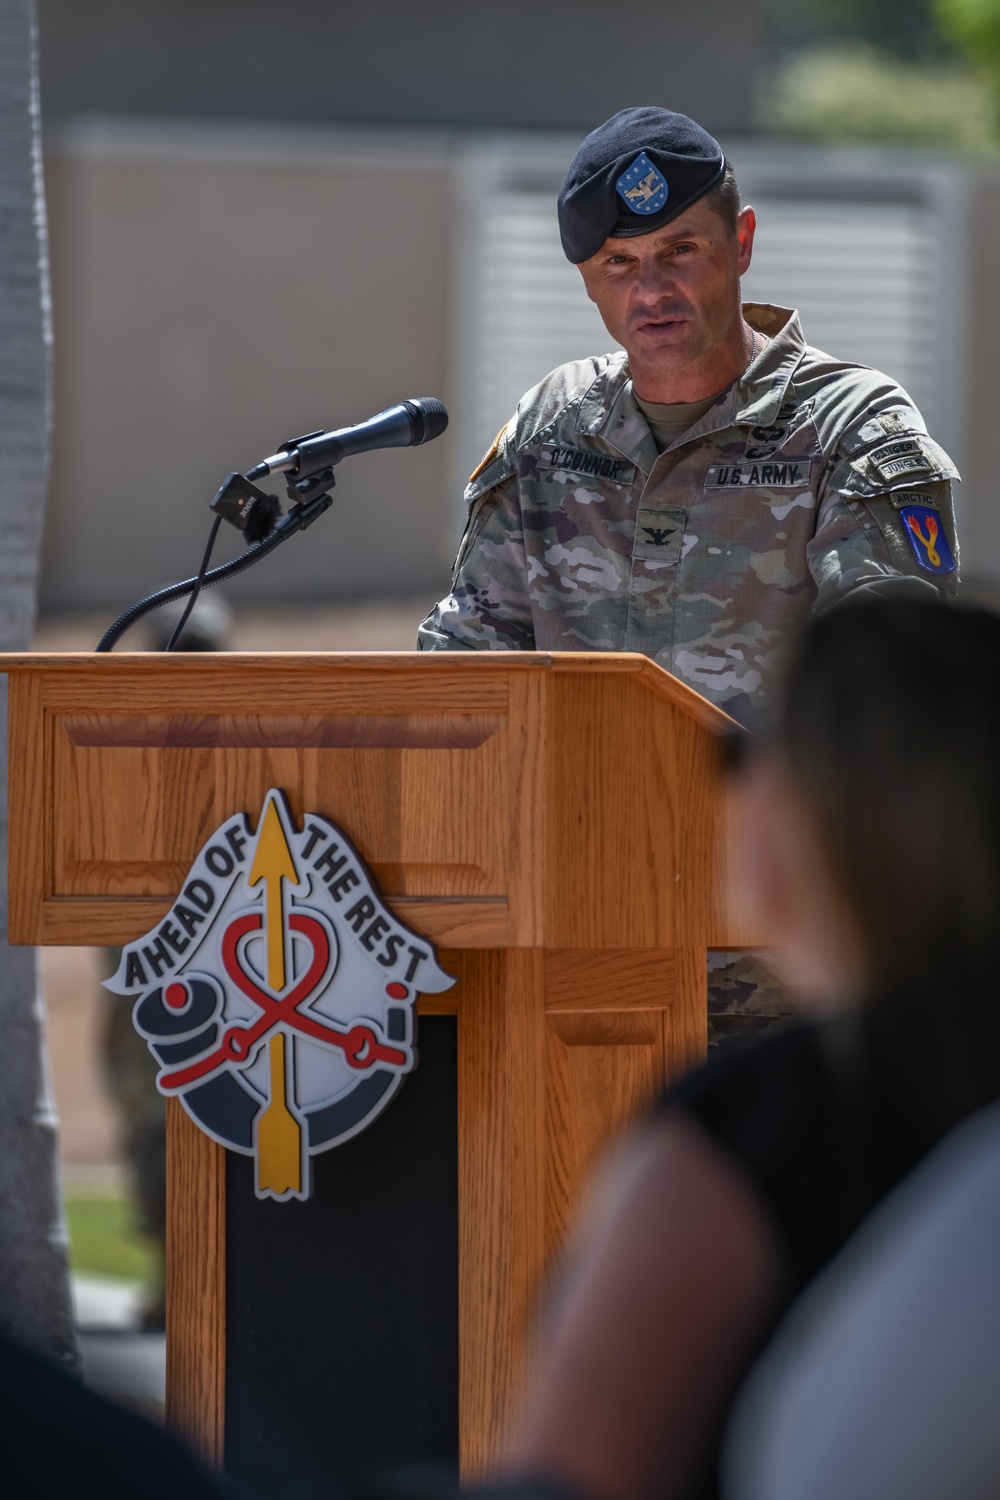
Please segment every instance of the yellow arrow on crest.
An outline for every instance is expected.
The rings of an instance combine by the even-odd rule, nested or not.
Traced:
[[[298,875],[274,798],[269,796],[258,830],[257,842],[248,882],[251,887],[263,880],[265,884],[265,915],[267,950],[267,982],[273,992],[280,994],[285,987],[285,942],[282,891],[282,877],[298,884]]]
[[[270,1099],[258,1121],[256,1146],[258,1191],[281,1195],[302,1190],[302,1148],[301,1127],[287,1105],[286,1037],[279,1031],[270,1038],[269,1046]],[[298,884],[299,878],[275,799],[269,796],[258,828],[257,843],[248,879],[249,886],[265,882],[265,922],[267,953],[267,984],[274,993],[281,994],[286,984],[285,961],[285,932],[282,879]]]
[[[289,1192],[300,1193],[302,1188],[302,1146],[300,1125],[287,1105],[286,1036],[280,1031],[272,1036],[269,1045],[270,1099],[258,1122],[256,1148],[257,1191],[280,1197]]]

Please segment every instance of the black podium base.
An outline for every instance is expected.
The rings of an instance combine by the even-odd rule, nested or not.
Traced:
[[[456,1027],[453,1017],[428,1017],[419,1025],[419,1065],[381,1117],[360,1136],[314,1159],[314,1195],[305,1203],[262,1201],[254,1197],[253,1159],[227,1154],[227,1256],[225,1469],[262,1500],[330,1496],[390,1470],[434,1466],[458,1474],[458,1259]]]

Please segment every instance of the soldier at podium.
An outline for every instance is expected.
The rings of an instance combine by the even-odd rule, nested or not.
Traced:
[[[750,265],[756,220],[718,143],[694,121],[660,107],[623,109],[586,138],[570,165],[557,204],[563,248],[622,350],[562,365],[526,394],[472,476],[465,494],[470,511],[448,594],[419,627],[420,649],[641,651],[751,729],[770,708],[783,642],[809,615],[860,591],[954,592],[958,557],[951,489],[957,472],[906,393],[886,375],[809,347],[797,312],[773,305],[741,304],[740,279]],[[753,1026],[787,1008],[766,968],[751,958],[710,955],[711,1018],[742,1016]]]

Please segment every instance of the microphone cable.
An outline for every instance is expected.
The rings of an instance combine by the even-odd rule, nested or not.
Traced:
[[[207,588],[236,576],[252,566],[298,531],[304,529],[332,504],[332,497],[325,493],[294,507],[267,537],[231,561],[208,571],[207,566],[217,533],[220,517],[216,517],[199,574],[151,594],[130,607],[105,632],[95,650],[102,653],[110,652],[124,633],[141,619],[163,605],[193,593],[195,598],[202,588]],[[185,622],[194,603],[193,598],[166,648],[173,649],[181,627]]]
[[[200,569],[183,612],[164,649],[168,653],[174,651],[190,616],[204,583],[212,553],[221,523],[222,517],[217,515],[213,522]]]
[[[238,575],[300,530],[304,530],[332,504],[333,468],[347,455],[379,448],[418,446],[441,435],[448,426],[448,414],[442,402],[429,397],[401,402],[367,421],[348,428],[310,433],[285,443],[280,450],[243,475],[233,472],[211,502],[216,514],[197,576],[152,593],[129,608],[107,629],[95,649],[99,653],[109,653],[124,633],[135,623],[164,604],[190,596],[164,650],[169,653],[175,651],[201,590]],[[253,545],[241,556],[211,570],[209,565],[222,518],[231,521]],[[290,498],[295,502],[285,517],[277,523],[281,510],[278,498],[255,489],[254,480],[282,470]]]

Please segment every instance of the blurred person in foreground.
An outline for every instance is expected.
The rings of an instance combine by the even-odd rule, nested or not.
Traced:
[[[1000,1105],[994,1104],[958,1128],[866,1223],[826,1273],[792,1309],[742,1394],[725,1444],[724,1493],[729,1500],[994,1500],[1000,1491]]]
[[[577,1238],[541,1340],[537,1373],[504,1480],[518,1489],[606,1500],[667,1500],[715,1494],[718,1443],[724,1420],[744,1373],[792,1302],[825,1268],[867,1217],[955,1126],[1000,1097],[1000,921],[1000,617],[981,609],[872,598],[824,613],[810,624],[792,662],[777,722],[763,743],[749,753],[741,778],[749,891],[759,926],[772,933],[788,980],[811,994],[814,1016],[751,1047],[735,1047],[669,1088],[653,1116],[610,1162]]]
[[[40,1355],[0,1338],[0,1494],[7,1500],[140,1500],[236,1500],[249,1498],[220,1475],[211,1474],[177,1440],[150,1421],[88,1390],[77,1378]]]
[[[741,302],[741,279],[751,262],[757,222],[718,143],[693,120],[660,107],[623,109],[586,137],[572,161],[557,201],[562,246],[620,350],[559,366],[526,394],[472,475],[465,493],[469,518],[454,566],[451,589],[418,630],[421,649],[641,651],[751,729],[767,714],[777,687],[783,645],[809,615],[858,591],[954,592],[958,556],[951,488],[958,471],[931,436],[910,397],[887,375],[809,346],[798,313],[786,307]],[[709,1014],[719,1034],[754,1027],[790,1008],[765,965],[751,955],[709,955]]]

